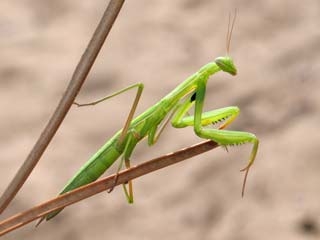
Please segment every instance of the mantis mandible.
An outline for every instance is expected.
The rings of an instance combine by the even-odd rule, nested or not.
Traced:
[[[255,159],[258,149],[259,141],[254,134],[246,132],[223,130],[236,119],[239,113],[239,108],[235,106],[227,107],[206,112],[203,111],[207,82],[210,76],[220,71],[228,73],[234,76],[238,73],[231,57],[227,56],[219,57],[205,65],[179,85],[174,90],[164,97],[157,103],[135,118],[133,118],[135,111],[144,87],[143,83],[137,83],[99,100],[85,104],[75,104],[79,106],[93,105],[132,89],[137,88],[137,93],[125,125],[91,157],[69,181],[60,193],[62,194],[94,181],[102,175],[117,159],[121,157],[121,161],[119,165],[119,172],[124,162],[127,168],[130,168],[130,157],[137,143],[146,137],[150,146],[156,143],[164,128],[170,120],[173,127],[178,128],[183,128],[188,126],[192,126],[196,134],[201,138],[210,139],[225,147],[247,143],[252,143],[253,145],[247,166],[240,170],[245,172],[242,190],[243,196],[248,172]],[[128,181],[128,188],[124,185],[124,191],[129,203],[133,202],[132,182]],[[227,36],[227,52],[229,52],[232,31],[235,20],[235,15],[230,29],[230,15]],[[59,209],[44,216],[43,219],[49,220],[58,214],[63,209]],[[214,123],[219,123],[221,124],[217,129],[205,127]],[[189,115],[188,110],[194,106],[194,115]]]

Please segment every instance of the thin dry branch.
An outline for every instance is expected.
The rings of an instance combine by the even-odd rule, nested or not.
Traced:
[[[117,16],[125,0],[111,0],[103,16],[92,37],[74,72],[70,82],[61,100],[47,125],[24,162],[3,194],[0,199],[0,214],[3,212],[22,186],[34,168],[56,132],[74,101],[74,100],[85,80],[107,36],[110,31]]]
[[[0,222],[0,236],[12,231],[32,221],[45,215],[50,212],[64,207],[89,197],[113,187],[115,174],[114,174],[107,177],[62,195],[30,209],[22,213],[13,216]],[[129,169],[120,172],[118,176],[117,185],[125,183],[132,179],[139,177],[146,174],[160,169],[187,159],[215,148],[219,145],[218,144],[209,140],[178,151],[173,153],[168,154],[143,163]]]

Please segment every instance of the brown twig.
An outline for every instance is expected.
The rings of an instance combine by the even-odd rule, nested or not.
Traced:
[[[101,20],[77,66],[74,72],[70,82],[62,98],[50,120],[24,162],[3,194],[0,199],[0,214],[3,212],[22,186],[34,168],[56,132],[74,101],[74,100],[85,80],[102,46],[107,36],[110,31],[117,16],[125,0],[111,0]]]
[[[0,236],[1,236],[34,220],[43,216],[52,211],[56,210],[74,203],[89,197],[113,187],[115,174],[107,177],[67,193],[28,210],[24,212],[11,217],[1,222],[0,223]],[[173,153],[168,154],[143,163],[131,168],[120,172],[118,176],[117,185],[125,183],[132,179],[139,177],[146,174],[168,166],[179,162],[210,150],[218,146],[215,142],[209,141],[203,142]]]

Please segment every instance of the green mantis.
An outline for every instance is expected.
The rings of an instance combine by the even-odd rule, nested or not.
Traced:
[[[130,157],[136,146],[142,139],[147,138],[148,142],[150,146],[156,143],[165,127],[170,120],[173,127],[178,128],[182,128],[190,126],[194,128],[194,132],[201,138],[210,139],[225,147],[247,143],[253,144],[251,154],[247,166],[240,171],[245,171],[245,175],[242,190],[243,194],[248,172],[255,159],[258,149],[259,141],[254,134],[246,132],[224,130],[225,128],[233,122],[239,113],[239,108],[234,106],[227,107],[206,112],[203,111],[207,83],[210,76],[220,71],[235,75],[237,74],[237,70],[233,62],[232,58],[228,56],[219,57],[205,65],[198,71],[189,77],[171,92],[154,105],[138,116],[133,119],[134,113],[143,90],[144,85],[141,83],[134,84],[111,95],[91,103],[83,104],[75,104],[79,106],[92,105],[100,102],[122,93],[131,89],[137,89],[136,97],[124,127],[120,130],[99,149],[80,169],[70,180],[60,193],[62,194],[94,181],[102,175],[115,161],[121,157],[119,167],[119,171],[124,162],[126,167],[130,168]],[[133,202],[132,182],[128,182],[128,189],[124,184],[124,191],[129,203]],[[48,220],[57,215],[63,209],[60,209],[47,214],[44,218]],[[229,49],[231,34],[234,22],[234,19],[231,30],[228,27],[227,42],[227,49]],[[216,129],[208,126],[214,123],[220,124]],[[194,114],[190,116],[188,112],[194,106]]]

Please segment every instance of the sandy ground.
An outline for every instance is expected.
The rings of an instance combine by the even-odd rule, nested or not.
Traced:
[[[245,198],[240,196],[243,175],[238,170],[246,164],[250,150],[250,145],[230,149],[228,154],[222,149],[215,150],[174,166],[135,180],[135,205],[128,205],[120,188],[115,189],[111,194],[103,193],[66,209],[60,216],[36,229],[33,223],[7,235],[2,239],[185,239],[260,239],[277,240],[320,239],[320,178],[319,143],[320,97],[319,93],[320,47],[320,4],[318,0],[222,1],[203,1],[191,0],[159,1],[127,1],[78,99],[83,102],[92,100],[139,81],[145,83],[145,90],[139,108],[139,113],[156,102],[189,75],[216,57],[225,54],[225,37],[229,13],[238,7],[238,16],[232,40],[231,52],[240,73],[235,78],[221,72],[209,80],[206,110],[236,104],[243,112],[230,128],[256,133],[261,143],[256,163],[250,172]],[[0,178],[0,194],[4,190],[30,150],[54,110],[81,55],[108,1],[34,1],[2,0],[0,4]],[[123,124],[134,94],[128,93],[93,108],[80,109],[72,108],[59,131],[37,167],[1,219],[34,206],[54,196],[79,167]],[[175,129],[169,126],[156,145],[149,149],[144,141],[137,148],[131,160],[136,163],[200,142],[191,128]]]

